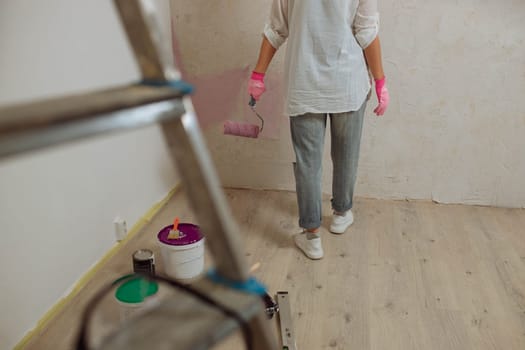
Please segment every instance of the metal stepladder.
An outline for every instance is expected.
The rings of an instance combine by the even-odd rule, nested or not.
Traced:
[[[231,214],[213,165],[201,134],[189,94],[188,86],[180,83],[180,73],[176,68],[171,45],[171,31],[163,30],[158,24],[159,12],[154,5],[155,0],[114,0],[141,72],[143,81],[137,84],[91,93],[47,100],[29,104],[0,108],[0,159],[49,146],[99,134],[140,127],[154,123],[161,123],[164,137],[179,172],[184,189],[201,227],[214,260],[216,272],[228,280],[242,282],[248,280],[250,276],[241,247],[238,228]],[[152,348],[151,338],[156,339],[155,349],[208,349],[240,326],[234,320],[189,298],[187,302],[165,300],[159,307],[159,312],[148,313],[148,317],[139,317],[102,345],[100,350],[113,349],[140,350]],[[264,306],[259,296],[244,293],[213,282],[207,278],[195,283],[195,288],[233,309],[248,322],[254,340],[253,345],[256,350],[277,350],[276,337],[266,316]],[[147,325],[153,323],[170,327],[168,332],[164,329],[153,330]],[[180,315],[184,315],[183,326],[171,327]],[[295,344],[287,347],[294,350]]]
[[[215,261],[215,268],[220,275],[230,280],[245,281],[249,278],[249,271],[240,244],[238,228],[230,212],[212,163],[203,140],[193,108],[190,97],[186,95],[183,99],[184,113],[177,118],[171,118],[161,123],[165,140],[176,163],[191,205],[197,217]],[[146,83],[177,81],[180,77],[173,55],[171,32],[165,32],[156,25],[159,13],[155,11],[154,6],[147,6],[152,1],[142,0],[114,0]],[[260,298],[246,295],[204,280],[196,287],[223,302],[230,300],[229,305],[246,319],[251,319],[250,325],[253,335],[255,349],[277,349],[277,344],[261,304]],[[211,314],[209,308],[202,308],[194,304],[190,308],[194,314],[198,309],[202,314],[198,316],[193,314],[198,323],[207,323],[207,326],[190,328],[172,335],[172,343],[180,346],[184,338],[188,339],[188,349],[206,348],[226,334],[227,328],[232,328],[232,319],[217,319],[216,310]],[[128,329],[122,333],[122,338],[129,338],[131,333],[135,339],[121,347],[118,340],[106,345],[104,349],[140,349],[136,345],[142,340],[140,319],[134,329]],[[151,319],[141,321],[152,323]],[[162,339],[167,342],[171,340]]]

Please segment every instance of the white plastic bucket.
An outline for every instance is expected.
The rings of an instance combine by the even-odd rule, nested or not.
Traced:
[[[192,244],[181,246],[168,245],[159,241],[160,250],[165,272],[169,276],[176,279],[189,279],[194,278],[201,274],[204,268],[204,238],[199,241]]]
[[[205,240],[200,233],[197,226],[190,224],[179,224],[179,230],[183,236],[177,240],[167,240],[166,237],[172,226],[168,226],[161,231],[158,236],[158,242],[160,249],[161,257],[165,273],[170,277],[176,279],[191,279],[199,276],[204,271],[204,254],[205,248],[204,244]],[[187,236],[184,235],[186,231]]]

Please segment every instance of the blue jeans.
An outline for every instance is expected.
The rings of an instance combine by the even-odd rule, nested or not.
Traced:
[[[309,113],[303,115],[290,117],[291,134],[296,158],[294,165],[297,198],[299,210],[299,226],[305,229],[313,229],[321,226],[322,216],[322,159],[327,116],[330,116],[331,144],[331,156],[333,164],[332,203],[332,210],[339,212],[345,212],[352,208],[359,156],[364,114],[366,106],[366,100],[359,110],[342,113],[318,114]]]

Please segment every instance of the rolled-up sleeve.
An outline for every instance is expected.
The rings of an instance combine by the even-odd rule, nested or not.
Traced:
[[[364,49],[376,38],[379,30],[379,15],[377,7],[377,0],[359,0],[359,2],[353,24],[353,32],[360,46]]]
[[[269,20],[265,26],[264,30],[264,34],[272,46],[277,49],[286,41],[289,32],[288,27],[288,0],[273,0],[273,2],[270,14]]]

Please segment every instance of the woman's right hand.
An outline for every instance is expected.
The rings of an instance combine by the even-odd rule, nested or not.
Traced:
[[[249,95],[253,97],[257,102],[266,90],[264,82],[264,78],[265,74],[263,73],[259,73],[254,71],[252,74],[248,84],[248,91]]]

